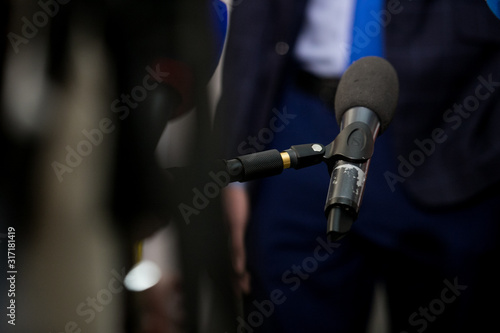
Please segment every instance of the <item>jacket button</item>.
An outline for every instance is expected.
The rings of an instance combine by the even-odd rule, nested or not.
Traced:
[[[275,50],[278,55],[285,55],[288,53],[289,49],[290,48],[288,43],[281,41],[279,42],[277,42],[275,46]]]

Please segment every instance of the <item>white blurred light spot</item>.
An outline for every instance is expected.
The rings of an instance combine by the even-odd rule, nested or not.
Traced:
[[[131,291],[143,291],[153,286],[158,283],[161,277],[161,272],[158,266],[154,262],[146,260],[142,260],[137,264],[129,271],[124,280],[124,284],[127,289]]]

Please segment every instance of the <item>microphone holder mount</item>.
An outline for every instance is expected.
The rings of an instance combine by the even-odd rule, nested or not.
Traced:
[[[281,174],[283,170],[289,168],[300,169],[319,164],[323,162],[327,165],[329,174],[335,179],[333,173],[338,171],[338,165],[351,163],[359,169],[366,169],[369,160],[373,154],[374,138],[370,127],[361,121],[356,121],[345,127],[331,143],[326,146],[318,143],[295,145],[281,152],[275,149],[268,150],[240,156],[233,159],[217,161],[214,165],[214,172],[226,172],[229,182],[244,182]],[[356,194],[356,200],[352,200],[351,187],[340,189],[330,183],[325,210],[325,214],[328,220],[327,233],[331,239],[338,240],[349,230],[352,224],[357,217],[362,193]],[[171,175],[182,175],[186,176],[190,173],[188,168],[167,168]],[[339,173],[338,177],[350,177],[347,182],[353,183],[359,181],[359,174],[346,176]]]

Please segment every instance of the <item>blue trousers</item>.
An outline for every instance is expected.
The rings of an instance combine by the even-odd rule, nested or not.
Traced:
[[[330,177],[324,164],[299,170],[285,170],[281,175],[260,180],[253,184],[252,207],[246,242],[252,292],[245,299],[245,315],[239,318],[238,332],[365,332],[375,283],[383,283],[387,292],[392,332],[479,332],[495,326],[495,317],[500,309],[497,302],[500,292],[497,285],[499,254],[500,195],[456,207],[430,211],[416,206],[406,196],[400,183],[393,192],[384,176],[384,171],[396,169],[398,152],[392,149],[392,135],[390,129],[377,139],[359,217],[348,236],[337,243],[329,243],[326,239],[326,219],[323,212]],[[337,136],[338,128],[333,112],[317,98],[302,91],[290,80],[286,85],[277,110],[289,114],[289,124],[273,133],[273,140],[267,148],[286,149],[295,144],[314,143],[328,144]]]

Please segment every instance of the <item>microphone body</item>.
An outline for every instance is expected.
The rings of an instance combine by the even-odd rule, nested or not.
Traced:
[[[344,113],[341,124],[341,132],[333,144],[331,156],[336,156],[334,164],[329,166],[331,177],[325,208],[325,213],[327,217],[327,234],[333,239],[337,240],[347,233],[358,215],[364,191],[367,173],[374,146],[374,142],[380,130],[380,122],[376,114],[368,108],[360,107],[354,107]]]
[[[340,80],[335,99],[335,108],[337,121],[340,125],[341,132],[327,150],[325,159],[328,165],[331,176],[324,212],[327,218],[327,236],[334,241],[340,239],[348,232],[358,215],[363,195],[369,165],[373,152],[375,139],[387,128],[393,117],[396,108],[399,92],[399,84],[396,71],[389,62],[382,58],[370,56],[362,58],[354,62],[346,71]]]

